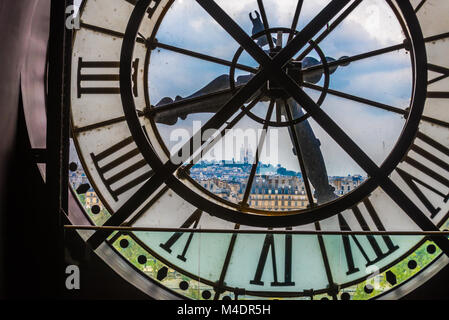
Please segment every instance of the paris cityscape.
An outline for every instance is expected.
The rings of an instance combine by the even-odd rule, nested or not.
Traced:
[[[303,178],[300,172],[288,170],[281,165],[259,163],[247,203],[251,208],[263,210],[278,211],[286,211],[306,209],[309,203]],[[241,146],[239,160],[224,161],[208,160],[200,161],[190,169],[190,177],[208,192],[220,197],[224,200],[237,204],[242,202],[247,187],[247,183],[254,160],[252,149]],[[358,175],[349,175],[345,176],[329,176],[329,183],[334,189],[334,193],[340,197],[354,190],[366,180],[366,176]],[[89,185],[88,179],[80,165],[77,170],[70,173],[70,180],[72,187],[76,190],[83,186]],[[88,208],[98,206],[102,211],[104,208],[94,189],[90,188],[82,191],[85,195],[85,203]]]

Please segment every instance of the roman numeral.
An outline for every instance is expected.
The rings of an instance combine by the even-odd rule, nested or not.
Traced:
[[[389,236],[383,236],[381,237],[387,248],[387,249],[384,253],[379,244],[379,239],[372,235],[365,236],[371,248],[374,253],[375,257],[368,255],[366,249],[359,240],[359,236],[353,235],[342,235],[342,239],[348,268],[347,275],[349,275],[360,271],[360,269],[355,265],[353,247],[351,244],[351,238],[355,245],[355,246],[361,254],[366,262],[366,266],[372,265],[385,258],[399,248],[398,246],[394,244]],[[378,231],[385,231],[385,228],[373,206],[368,198],[362,201]],[[361,227],[363,231],[371,231],[359,208],[356,206],[353,206],[352,211],[358,223]],[[341,231],[352,231],[344,217],[339,213],[338,218]]]
[[[120,66],[120,62],[112,61],[84,61],[80,56],[78,63],[78,71],[77,75],[78,87],[78,98],[81,98],[83,94],[120,94],[120,87],[83,87],[81,82],[95,82],[102,81],[119,82],[119,74],[82,74],[83,69],[118,69]]]
[[[449,200],[449,194],[437,189],[435,186],[431,185],[403,170],[399,168],[396,168],[397,172],[428,210],[433,219],[442,208],[435,207],[419,188],[418,185],[419,185],[439,196],[446,202]],[[417,169],[423,174],[437,181],[449,189],[449,180],[424,164],[408,156],[407,155],[403,161]],[[445,161],[442,160],[433,154],[415,144],[410,148],[412,150],[427,160],[441,168],[447,172],[449,172],[449,164]],[[421,132],[418,132],[417,138],[446,155],[449,156],[449,149]]]
[[[119,156],[122,150],[134,142],[133,138],[130,137],[123,140],[104,151],[96,155],[91,152],[91,157],[103,183],[114,199],[116,201],[118,201],[118,197],[122,194],[150,178],[154,173],[150,170],[127,182],[127,178],[132,174],[143,167],[147,166],[147,162],[143,159],[129,166],[107,178],[106,176],[115,169],[129,160],[140,154],[140,153],[137,147],[128,152]]]
[[[285,235],[285,248],[284,281],[279,283],[278,278],[276,256],[274,234],[267,234],[264,241],[257,267],[255,274],[254,279],[250,281],[250,284],[262,286],[265,284],[261,279],[265,268],[268,257],[269,252],[271,251],[272,268],[273,272],[273,277],[274,281],[271,282],[271,286],[293,286],[296,284],[291,281],[292,275],[292,235]]]
[[[202,215],[202,210],[197,210],[182,224],[181,228],[191,228],[193,224],[193,229],[197,228]],[[184,234],[184,232],[175,232],[165,243],[161,243],[159,246],[169,253],[172,253],[172,247]],[[190,233],[188,237],[183,250],[181,254],[176,257],[185,263],[187,260],[186,255],[190,246],[194,233]]]
[[[77,73],[77,94],[78,98],[81,98],[83,94],[120,94],[120,89],[119,84],[120,78],[119,71],[120,65],[120,61],[83,61],[83,57],[79,57]],[[132,76],[133,84],[133,93],[136,98],[138,95],[137,82],[139,59],[136,59],[133,63],[133,72]],[[103,82],[114,83],[115,86],[94,86],[94,84],[99,82]],[[106,73],[87,73],[84,71],[89,70],[99,69]],[[88,83],[93,84],[92,86],[82,86]],[[116,71],[116,74],[111,72]]]

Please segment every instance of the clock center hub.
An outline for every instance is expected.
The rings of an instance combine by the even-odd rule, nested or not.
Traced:
[[[277,99],[281,99],[285,100],[290,98],[290,94],[288,94],[285,90],[277,81],[273,80],[268,80],[266,84],[262,89],[264,93],[266,98]],[[302,85],[303,81],[302,62],[300,61],[291,60],[285,68],[286,73],[294,80],[297,84]]]

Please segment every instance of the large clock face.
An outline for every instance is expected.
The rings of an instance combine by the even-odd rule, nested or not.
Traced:
[[[238,0],[84,0],[80,9],[81,25],[73,42],[71,100],[73,138],[81,165],[78,174],[86,174],[90,189],[75,184],[80,200],[95,225],[134,227],[133,232],[96,230],[87,241],[94,249],[107,245],[154,282],[185,297],[202,299],[253,298],[371,298],[392,290],[418,273],[441,253],[449,253],[449,240],[444,235],[421,235],[420,231],[435,232],[445,228],[449,206],[449,114],[446,110],[449,71],[447,39],[449,5],[440,1],[340,0]]]

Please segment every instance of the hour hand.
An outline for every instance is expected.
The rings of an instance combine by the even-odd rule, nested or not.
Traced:
[[[230,88],[229,75],[223,75],[218,77],[200,90],[189,96],[184,98],[178,96],[173,100],[172,98],[168,97],[163,98],[156,106],[150,108],[146,113],[157,123],[172,125],[176,124],[179,118],[184,120],[188,115],[198,113],[217,113],[223,105],[231,99],[234,93]],[[236,84],[237,88],[242,85],[246,84],[253,76],[251,75],[239,77]]]
[[[230,76],[225,74],[218,77],[201,89],[193,94],[185,98],[178,96],[174,99],[167,97],[163,98],[158,103],[147,110],[146,114],[150,117],[157,123],[172,125],[176,124],[179,118],[184,120],[188,115],[198,113],[216,113],[226,102],[230,100],[235,92],[230,89]],[[318,83],[323,75],[323,69],[307,70],[320,65],[319,61],[311,57],[307,57],[302,61],[303,75],[303,81],[311,83]],[[246,84],[255,76],[252,73],[247,75],[239,76],[235,84],[237,88]],[[337,70],[338,66],[334,66],[329,69],[331,74]],[[333,62],[336,60],[327,56],[326,61]],[[261,92],[256,92],[250,100],[251,100]],[[262,97],[262,101],[268,97]],[[339,58],[344,59],[345,57]]]
[[[307,57],[302,60],[303,76],[304,81],[314,84],[318,83],[324,75],[324,67],[318,68],[319,66],[323,66],[322,62],[312,57]],[[348,66],[350,62],[344,63],[343,61],[347,59],[347,56],[344,56],[338,59],[339,65],[333,65],[329,67],[329,74],[333,74],[340,67],[338,66],[344,67]],[[326,57],[326,63],[333,63],[337,61],[337,60],[331,57]]]

